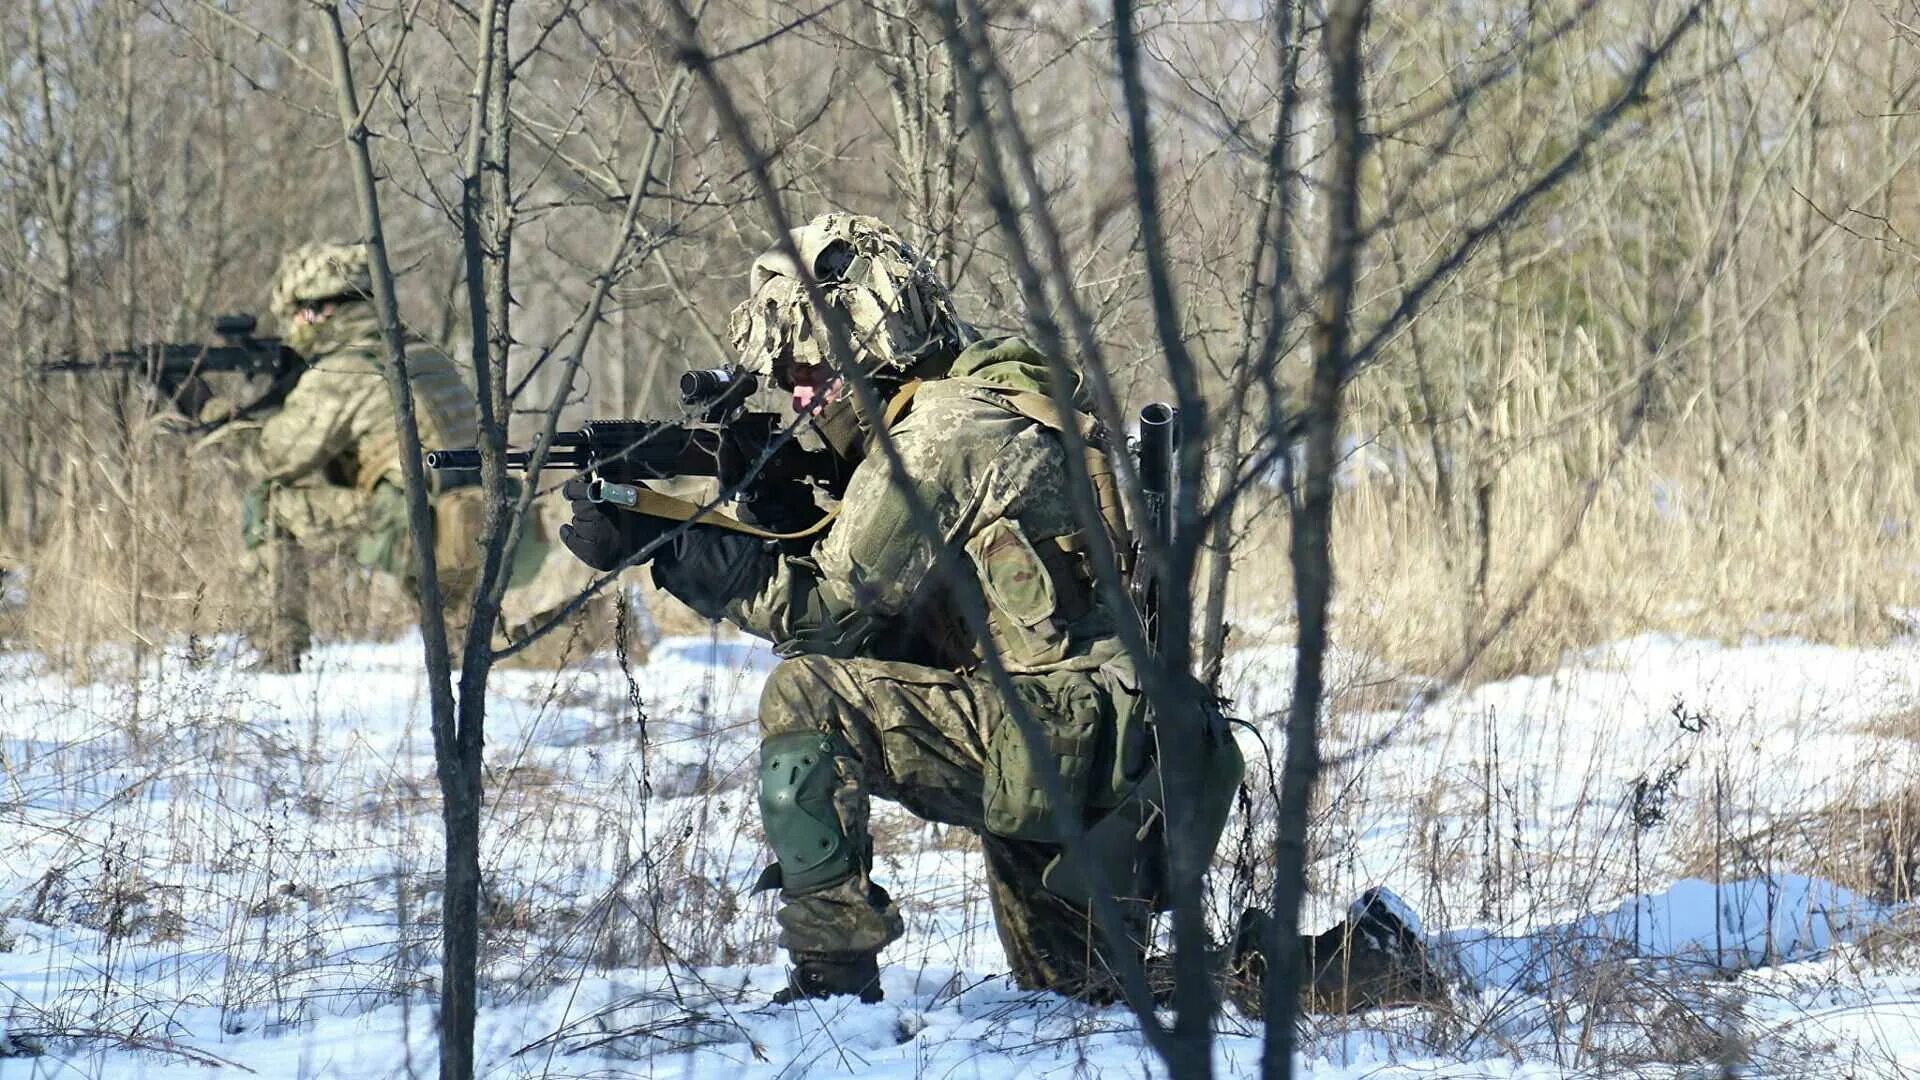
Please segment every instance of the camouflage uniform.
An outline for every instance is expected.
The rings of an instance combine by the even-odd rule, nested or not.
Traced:
[[[655,582],[698,612],[772,641],[785,660],[770,673],[761,700],[761,818],[777,861],[762,882],[782,887],[780,942],[795,958],[788,989],[775,1000],[854,993],[878,1001],[876,953],[904,932],[894,901],[872,878],[869,798],[888,797],[927,819],[968,828],[981,838],[998,931],[1017,983],[1101,1001],[1116,996],[1111,960],[1083,902],[1103,885],[1121,910],[1123,948],[1143,954],[1148,915],[1167,901],[1163,782],[1149,748],[1158,739],[1192,740],[1200,770],[1188,832],[1212,857],[1245,765],[1217,705],[1195,684],[1193,708],[1167,712],[1151,725],[1133,666],[1115,634],[1132,605],[1112,607],[1092,584],[1086,554],[1098,545],[1128,546],[1102,438],[1083,399],[1064,416],[1050,398],[1047,360],[1019,339],[980,341],[955,317],[945,288],[891,230],[875,219],[828,213],[792,235],[826,303],[845,316],[858,364],[890,401],[880,419],[903,463],[902,478],[872,446],[873,418],[856,414],[809,365],[835,364],[822,326],[788,256],[769,252],[753,264],[752,297],[733,312],[733,341],[748,364],[767,362],[798,408],[815,409],[814,429],[856,465],[829,530],[811,551],[714,528],[685,530],[654,563]],[[1410,914],[1383,890],[1369,890],[1337,928],[1297,940],[1310,977],[1301,988],[1306,1004],[1320,1009],[1432,1000],[1442,992]],[[1257,1013],[1266,971],[1267,914],[1249,908],[1217,974],[1232,997]],[[575,502],[576,554],[612,565],[660,532],[612,528],[591,502]],[[985,600],[988,636],[1033,727],[1025,731],[981,666],[986,648],[959,613],[974,584]],[[1086,471],[1102,524],[1088,534],[1071,510],[1065,423],[1087,435]],[[1055,819],[1062,809],[1086,826],[1082,843],[1096,882],[1062,859]],[[933,539],[913,522],[912,503],[931,511]]]
[[[697,611],[773,641],[786,660],[771,672],[760,703],[763,821],[781,867],[780,944],[795,954],[872,954],[903,934],[902,920],[889,895],[872,881],[867,801],[874,794],[900,803],[925,819],[969,828],[982,839],[997,926],[1015,977],[1022,986],[1104,998],[1113,986],[1087,911],[1042,887],[1042,873],[1060,851],[1038,773],[1005,703],[980,666],[983,648],[964,624],[942,565],[978,580],[987,602],[993,641],[1054,760],[1075,813],[1090,818],[1123,799],[1133,779],[1119,749],[1144,720],[1133,669],[1114,636],[1117,617],[1094,592],[1081,554],[1089,543],[1070,510],[1066,450],[1059,435],[1012,402],[1047,386],[1044,359],[1019,340],[977,342],[943,365],[919,363],[910,372],[925,379],[888,433],[905,462],[906,486],[896,482],[883,455],[868,452],[852,474],[834,524],[811,554],[797,556],[742,534],[693,529],[655,567],[655,582]],[[863,268],[887,255],[855,242],[855,258],[824,269],[868,288],[835,290],[866,354],[907,355],[900,346],[948,314],[944,293],[861,309],[860,298],[900,284]],[[734,337],[746,354],[820,352],[819,332],[773,255],[755,264],[755,296],[735,314]],[[832,214],[795,234],[806,258],[826,260],[826,241],[885,227]],[[928,541],[909,520],[907,487],[931,510],[941,539]],[[809,781],[814,760],[831,761],[831,772]],[[887,230],[884,247],[907,251]],[[1135,904],[1137,942],[1145,909]],[[774,812],[802,823],[776,825]]]
[[[1139,700],[1132,668],[1113,635],[1114,620],[1070,552],[1083,540],[1067,501],[1065,452],[1056,434],[1005,404],[999,380],[1029,374],[1038,357],[1021,341],[977,343],[956,361],[953,376],[921,385],[910,410],[890,431],[916,492],[938,522],[942,543],[925,541],[908,520],[906,496],[877,453],[856,468],[833,526],[812,557],[785,556],[737,533],[693,532],[675,558],[657,564],[655,581],[695,610],[776,642],[791,657],[771,672],[759,707],[762,736],[819,732],[834,760],[833,810],[860,859],[851,876],[809,892],[785,891],[780,945],[795,952],[876,951],[902,934],[901,920],[890,899],[868,879],[867,800],[873,794],[896,801],[928,820],[967,827],[982,837],[996,919],[1013,970],[1022,985],[1083,993],[1100,980],[1087,914],[1041,887],[1040,874],[1059,849],[1037,838],[1050,835],[1051,821],[1018,806],[1033,795],[1004,789],[1038,782],[996,766],[1021,753],[1017,728],[980,663],[982,652],[958,619],[959,604],[935,564],[944,558],[985,585],[994,639],[1033,718],[1045,728],[1067,787],[1090,807],[1119,801],[1114,745],[1121,722],[1137,719]]]
[[[308,244],[287,255],[276,278],[271,305],[289,343],[309,364],[280,409],[262,424],[253,452],[272,531],[287,535],[302,548],[343,550],[362,564],[399,577],[410,591],[414,586],[399,439],[385,373],[387,353],[370,295],[365,249],[359,245]],[[430,477],[437,566],[450,618],[460,617],[478,575],[486,505],[474,478]],[[468,385],[447,354],[409,335],[404,344],[421,442],[426,446],[472,446],[477,441],[477,407]],[[503,604],[509,623],[532,622],[569,600],[591,575],[538,537],[537,522],[530,522],[514,555],[510,591]],[[310,324],[293,317],[301,305],[336,301],[333,312]]]
[[[272,307],[290,344],[309,364],[279,411],[263,422],[253,456],[267,496],[269,523],[307,549],[334,548],[348,551],[362,564],[407,578],[411,565],[400,448],[385,375],[386,351],[373,305],[363,299],[371,293],[363,246],[307,244],[283,260],[273,291]],[[421,439],[425,445],[471,446],[477,438],[477,409],[471,392],[446,354],[413,338],[405,346]],[[478,488],[469,485],[434,495],[436,550],[443,585],[452,601],[463,598],[478,567],[476,538],[484,507]],[[301,324],[293,317],[300,304],[336,301],[336,309],[315,323]]]

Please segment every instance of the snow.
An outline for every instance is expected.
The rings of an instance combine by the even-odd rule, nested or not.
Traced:
[[[1661,1075],[1735,1058],[1753,1072],[1799,1071],[1811,1060],[1867,1076],[1920,1067],[1920,965],[1902,943],[1913,912],[1878,898],[1872,871],[1836,845],[1877,828],[1872,808],[1909,790],[1920,765],[1920,654],[1911,640],[1876,649],[1639,637],[1569,657],[1553,674],[1482,684],[1418,706],[1418,680],[1362,656],[1338,655],[1309,924],[1326,927],[1365,886],[1390,887],[1456,987],[1450,1004],[1308,1020],[1302,1061],[1322,1077]],[[200,1077],[219,1070],[298,1078],[432,1075],[439,902],[439,807],[417,640],[329,645],[298,676],[247,673],[233,641],[184,643],[140,660],[136,678],[73,686],[24,653],[0,659],[0,1076]],[[771,1006],[783,978],[770,898],[745,893],[766,858],[753,798],[754,702],[775,658],[756,642],[699,636],[661,641],[626,673],[612,656],[568,672],[497,671],[487,726],[485,984],[477,1043],[486,1076],[957,1077],[1159,1075],[1127,1012],[1015,990],[1005,978],[977,852],[963,835],[876,803],[879,874],[901,904],[909,935],[884,955],[885,1002]],[[1264,851],[1270,828],[1263,745],[1279,752],[1291,652],[1257,646],[1234,655],[1228,675],[1253,769],[1254,815],[1227,837],[1213,905],[1223,929],[1261,873],[1235,874],[1235,850]],[[1258,1071],[1258,1027],[1228,1012],[1218,1020],[1221,1075]]]
[[[1508,936],[1472,929],[1437,934],[1433,944],[1458,967],[1456,973],[1474,987],[1540,989],[1552,983],[1560,970],[1592,966],[1610,957],[1658,958],[1664,964],[1701,973],[1732,973],[1775,963],[1784,958],[1814,956],[1870,930],[1887,916],[1886,908],[1830,882],[1791,874],[1771,878],[1720,883],[1686,879],[1650,895],[1636,896],[1601,914]]]

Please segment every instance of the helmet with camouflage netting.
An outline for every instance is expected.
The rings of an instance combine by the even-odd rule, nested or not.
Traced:
[[[903,376],[931,357],[950,359],[976,336],[954,311],[948,288],[933,271],[931,262],[878,218],[835,212],[822,215],[790,234],[801,258],[807,262],[824,301],[845,315],[857,362],[867,375]],[[745,366],[786,383],[786,365],[835,364],[824,323],[812,309],[794,263],[778,248],[756,258],[750,274],[751,296],[731,312],[731,340]]]
[[[359,243],[337,243],[315,242],[301,245],[283,257],[274,279],[270,301],[271,311],[284,325],[300,307],[332,301],[366,300],[371,297],[371,279],[366,245]]]

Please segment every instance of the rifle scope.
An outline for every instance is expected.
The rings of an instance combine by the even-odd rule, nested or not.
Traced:
[[[257,326],[257,317],[249,313],[220,314],[213,319],[214,334],[224,338],[246,338],[253,334]]]
[[[741,402],[758,390],[758,378],[751,373],[735,367],[708,368],[685,371],[680,377],[679,390],[683,404],[690,406],[715,403],[720,401]]]

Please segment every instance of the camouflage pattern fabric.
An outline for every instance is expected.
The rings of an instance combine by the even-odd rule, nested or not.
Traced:
[[[304,355],[312,355],[318,334],[315,326],[298,322],[292,317],[301,306],[332,301],[365,301],[371,298],[371,278],[366,245],[321,242],[302,245],[284,256],[276,272],[269,302],[270,309],[280,324],[283,338],[293,348]]]
[[[386,350],[373,304],[366,248],[359,244],[314,243],[296,249],[283,259],[272,287],[271,308],[288,343],[302,353],[309,365],[281,408],[254,432],[250,461],[268,494],[268,514],[274,533],[307,548],[341,550],[361,564],[399,578],[407,591],[415,588],[399,442],[385,376]],[[594,577],[554,540],[558,530],[550,518],[553,499],[542,499],[511,558],[508,589],[502,599],[502,623],[510,638],[538,624],[575,597]],[[425,446],[471,446],[477,441],[477,408],[467,382],[450,357],[418,339],[408,338],[404,346],[421,439]],[[466,604],[477,581],[486,508],[485,496],[477,486],[466,486],[432,494],[436,560],[451,620]],[[332,313],[311,324],[294,317],[304,304],[335,303]]]
[[[696,610],[773,641],[788,660],[772,672],[760,708],[764,734],[813,729],[839,734],[853,755],[837,764],[836,811],[855,848],[869,848],[866,801],[878,793],[930,819],[968,827],[982,836],[997,921],[1015,977],[1024,986],[1102,998],[1111,984],[1085,912],[1045,891],[1039,873],[1060,848],[1025,835],[999,835],[989,829],[989,790],[1031,783],[1031,777],[994,776],[1012,728],[1004,703],[977,668],[983,649],[955,616],[959,606],[935,567],[950,559],[983,582],[995,640],[1037,722],[1078,748],[1055,762],[1088,806],[1113,803],[1118,724],[1137,713],[1136,682],[1114,635],[1115,615],[1046,553],[1079,534],[1068,500],[1065,450],[1056,433],[1007,406],[1000,394],[1029,376],[1039,355],[1021,342],[975,344],[953,363],[953,376],[921,385],[910,412],[890,429],[912,487],[938,523],[939,541],[924,539],[908,519],[906,496],[880,454],[869,454],[850,479],[837,521],[811,556],[783,555],[752,538],[710,530],[690,531],[654,570],[657,583]],[[876,948],[900,935],[898,914],[862,871],[852,880],[810,895],[783,894],[782,945],[797,952]]]
[[[403,477],[392,406],[384,375],[384,352],[373,308],[366,304],[348,304],[318,324],[307,358],[309,365],[279,411],[262,424],[255,449],[257,472],[270,487],[272,522],[308,548],[336,546],[350,551],[365,565],[400,575],[408,564],[408,540],[402,491]],[[476,406],[457,370],[444,354],[417,341],[408,343],[408,368],[423,442],[429,445],[471,445],[476,436]],[[438,513],[436,547],[452,560],[442,570],[455,575],[477,563],[473,513]]]
[[[790,233],[795,247],[816,281],[825,301],[846,315],[856,348],[870,373],[903,367],[929,348],[943,347],[957,352],[974,334],[956,315],[948,291],[927,260],[878,218],[831,212]],[[750,272],[750,298],[736,307],[730,316],[730,336],[745,365],[765,375],[784,357],[800,365],[827,363],[831,355],[825,327],[812,311],[796,267],[784,252],[772,251],[757,258]]]
[[[988,745],[993,733],[1012,723],[989,679],[909,663],[803,656],[781,663],[769,677],[759,709],[762,737],[801,730],[838,733],[853,755],[835,762],[840,782],[833,798],[843,829],[861,845],[870,844],[867,803],[873,795],[897,802],[927,820],[968,828],[981,837],[987,858],[990,897],[1003,947],[1021,985],[1107,1001],[1117,990],[1089,914],[1052,895],[1041,884],[1041,872],[1059,849],[1053,845],[1001,837],[987,829],[984,813]],[[903,935],[903,922],[890,898],[863,866],[853,879],[808,895],[786,896],[777,917],[782,929],[779,944],[792,952],[831,951],[875,952]],[[1090,681],[1083,672],[1062,672],[1022,681],[1049,684]],[[1128,933],[1138,942],[1145,941],[1145,918],[1138,911]]]
[[[918,534],[908,517],[909,497],[878,453],[859,464],[848,483],[838,519],[811,558],[779,558],[750,538],[699,531],[685,535],[672,559],[655,568],[658,583],[695,610],[800,652],[911,660],[953,670],[973,668],[984,654],[957,619],[958,604],[936,581],[936,559],[963,559],[1010,587],[988,590],[992,620],[1003,636],[1006,665],[1015,673],[1096,669],[1121,657],[1112,617],[1098,602],[1074,617],[1041,611],[1045,595],[1023,595],[1011,583],[1028,574],[1035,585],[1047,571],[1035,565],[1042,549],[1079,531],[1068,500],[1066,456],[1057,435],[997,399],[994,382],[1011,365],[996,358],[1037,356],[1022,343],[983,342],[966,351],[949,378],[927,382],[890,434],[906,466],[908,483],[934,516],[942,540],[933,544]]]
[[[371,304],[345,304],[315,327],[307,369],[279,412],[263,423],[254,446],[254,466],[270,487],[269,510],[274,527],[308,549],[340,549],[365,565],[400,578],[405,589],[414,586],[398,439],[384,374],[385,350]],[[408,367],[423,445],[472,445],[477,437],[476,406],[464,380],[447,355],[415,339],[407,342]],[[510,569],[510,588],[502,603],[506,624],[533,623],[572,597],[590,579],[537,522],[524,530]],[[450,612],[464,606],[477,579],[486,506],[484,494],[475,486],[437,492],[432,498],[437,563]]]
[[[305,354],[309,365],[279,411],[264,423],[257,450],[264,479],[283,484],[318,473],[331,485],[369,492],[382,481],[401,484],[402,474],[393,412],[384,376],[385,350],[372,306],[355,303],[341,308],[318,325],[313,347]],[[472,445],[477,435],[477,411],[471,392],[451,360],[437,349],[415,340],[406,343],[408,369],[416,404],[422,441],[428,445]]]

